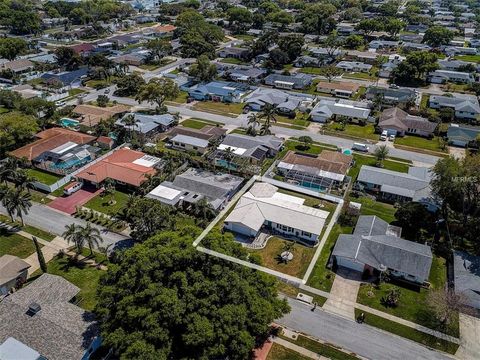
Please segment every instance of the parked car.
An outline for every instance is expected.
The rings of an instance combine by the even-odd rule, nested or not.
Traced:
[[[82,188],[83,184],[82,182],[74,181],[65,186],[63,190],[64,195],[67,196],[68,196],[78,191]]]
[[[104,90],[104,94],[109,94],[110,90],[110,88],[109,90],[108,88]]]
[[[59,101],[55,102],[55,104],[57,107],[61,107],[66,105],[67,104],[63,101]]]
[[[388,132],[387,130],[383,130],[382,134],[380,136],[380,140],[382,141],[386,141],[388,137]]]
[[[367,152],[369,151],[369,147],[365,144],[361,143],[354,143],[352,147],[352,150],[354,150],[362,152]]]
[[[395,141],[396,136],[393,134],[392,133],[389,137],[389,140],[393,142]]]

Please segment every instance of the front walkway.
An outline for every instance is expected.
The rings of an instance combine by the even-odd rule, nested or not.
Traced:
[[[330,295],[323,307],[324,310],[354,320],[355,318],[355,305],[361,281],[361,275],[357,272],[343,268],[339,268],[336,274],[331,290]]]
[[[456,358],[464,360],[474,360],[479,359],[480,355],[480,319],[469,315],[460,314],[460,337],[461,341],[460,346],[456,354]]]

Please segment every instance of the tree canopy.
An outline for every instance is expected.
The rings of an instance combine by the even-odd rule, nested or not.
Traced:
[[[199,228],[187,227],[177,232],[164,232],[122,253],[116,264],[110,265],[106,276],[101,280],[96,311],[102,323],[102,336],[105,344],[112,347],[120,359],[184,359],[188,358],[205,359],[220,358],[247,359],[257,339],[266,335],[272,321],[290,310],[287,303],[277,297],[276,280],[266,274],[198,252],[192,245],[193,235],[199,233]],[[204,240],[207,247],[247,260],[247,252],[226,235],[214,234]]]
[[[427,29],[423,38],[423,42],[433,47],[437,47],[448,44],[454,37],[454,33],[450,30],[442,26],[432,26]]]

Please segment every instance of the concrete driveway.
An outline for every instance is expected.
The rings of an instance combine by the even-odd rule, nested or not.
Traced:
[[[341,267],[338,268],[330,293],[330,296],[325,303],[323,307],[324,310],[353,320],[355,319],[354,305],[356,302],[357,296],[361,282],[361,275],[357,272]]]
[[[469,315],[464,314],[460,314],[460,336],[461,344],[456,354],[455,354],[458,359],[467,360],[475,360],[480,358],[480,319]]]

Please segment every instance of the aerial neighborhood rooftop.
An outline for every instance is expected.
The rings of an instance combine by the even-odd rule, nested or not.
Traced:
[[[472,0],[263,1],[229,0],[187,1],[65,0],[40,2],[0,0],[0,360],[179,359],[254,359],[271,360],[314,359],[480,359],[480,261],[478,180],[480,171],[480,3]]]

